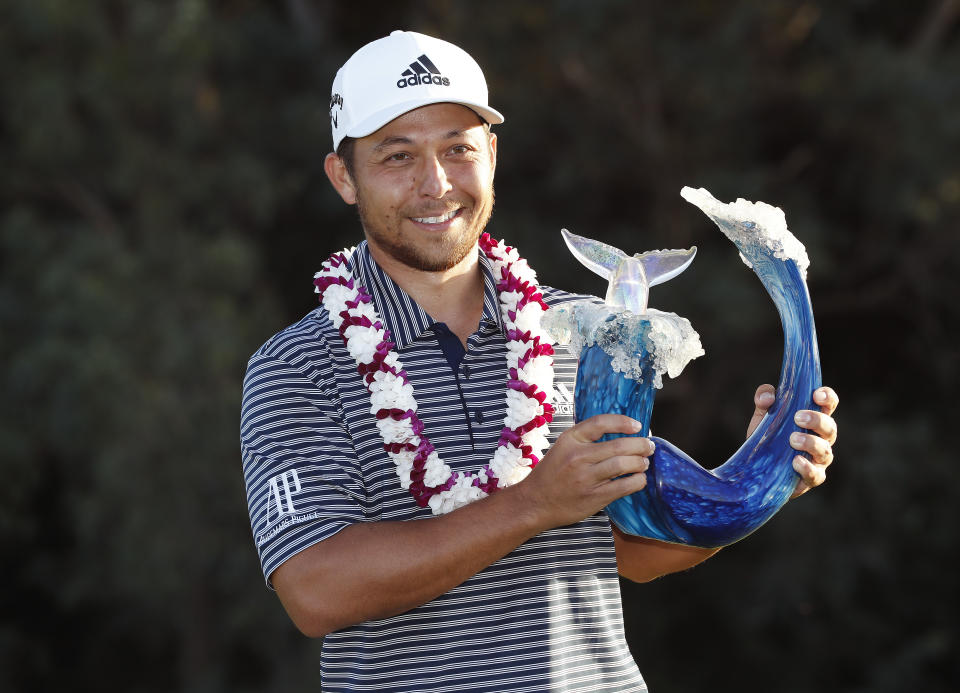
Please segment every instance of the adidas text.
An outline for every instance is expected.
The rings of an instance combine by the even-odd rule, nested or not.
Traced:
[[[397,82],[397,87],[402,88],[409,86],[415,86],[425,84],[431,84],[441,86],[449,86],[450,82],[448,78],[433,74],[421,74],[399,79]]]

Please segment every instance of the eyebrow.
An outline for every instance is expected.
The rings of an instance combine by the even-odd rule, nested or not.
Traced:
[[[413,142],[410,138],[398,136],[392,136],[394,137],[389,137],[383,140],[374,146],[374,151],[380,151],[386,149],[391,146],[399,144],[410,144]]]
[[[374,146],[373,150],[378,152],[395,145],[402,145],[413,144],[413,139],[402,136],[392,136],[386,138]],[[454,139],[463,136],[466,132],[465,128],[448,131],[444,137],[445,140]]]

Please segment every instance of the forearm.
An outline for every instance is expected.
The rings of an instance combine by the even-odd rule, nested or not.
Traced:
[[[719,548],[708,549],[664,542],[628,535],[613,527],[616,552],[618,572],[622,577],[635,582],[647,582],[664,575],[688,569],[702,562],[718,552]]]
[[[319,636],[364,621],[389,617],[425,603],[459,585],[530,538],[550,528],[572,524],[594,514],[614,500],[642,489],[646,483],[647,456],[653,452],[651,442],[634,436],[595,443],[605,433],[637,433],[641,424],[621,415],[599,415],[580,423],[563,433],[525,480],[448,514],[427,519],[405,522],[358,523],[286,560],[272,575],[273,584],[293,621],[307,635]]]
[[[275,571],[272,579],[283,604],[295,624],[307,635],[318,636],[364,621],[383,618],[402,613],[431,600],[455,587],[546,528],[524,501],[522,488],[512,487],[446,515],[417,521],[364,523],[353,525],[288,560]]]

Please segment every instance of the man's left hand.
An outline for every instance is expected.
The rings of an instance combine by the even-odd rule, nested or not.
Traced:
[[[837,425],[832,416],[838,405],[839,401],[837,394],[829,387],[821,387],[813,392],[813,402],[820,406],[820,410],[799,410],[793,418],[798,425],[810,433],[797,432],[791,435],[790,444],[794,449],[807,453],[811,459],[798,454],[793,461],[793,468],[801,477],[791,497],[795,498],[810,489],[823,483],[826,477],[826,469],[833,461],[832,445],[837,441]],[[768,384],[758,387],[754,399],[755,409],[747,431],[748,438],[755,429],[774,402],[775,387]]]

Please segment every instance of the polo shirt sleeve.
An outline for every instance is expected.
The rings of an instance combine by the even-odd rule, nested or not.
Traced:
[[[293,366],[281,359],[260,354],[250,360],[244,381],[241,420],[241,452],[251,526],[267,585],[271,587],[270,576],[279,565],[302,550],[332,536],[351,524],[365,520],[363,484],[355,451],[336,404],[319,386]]]

